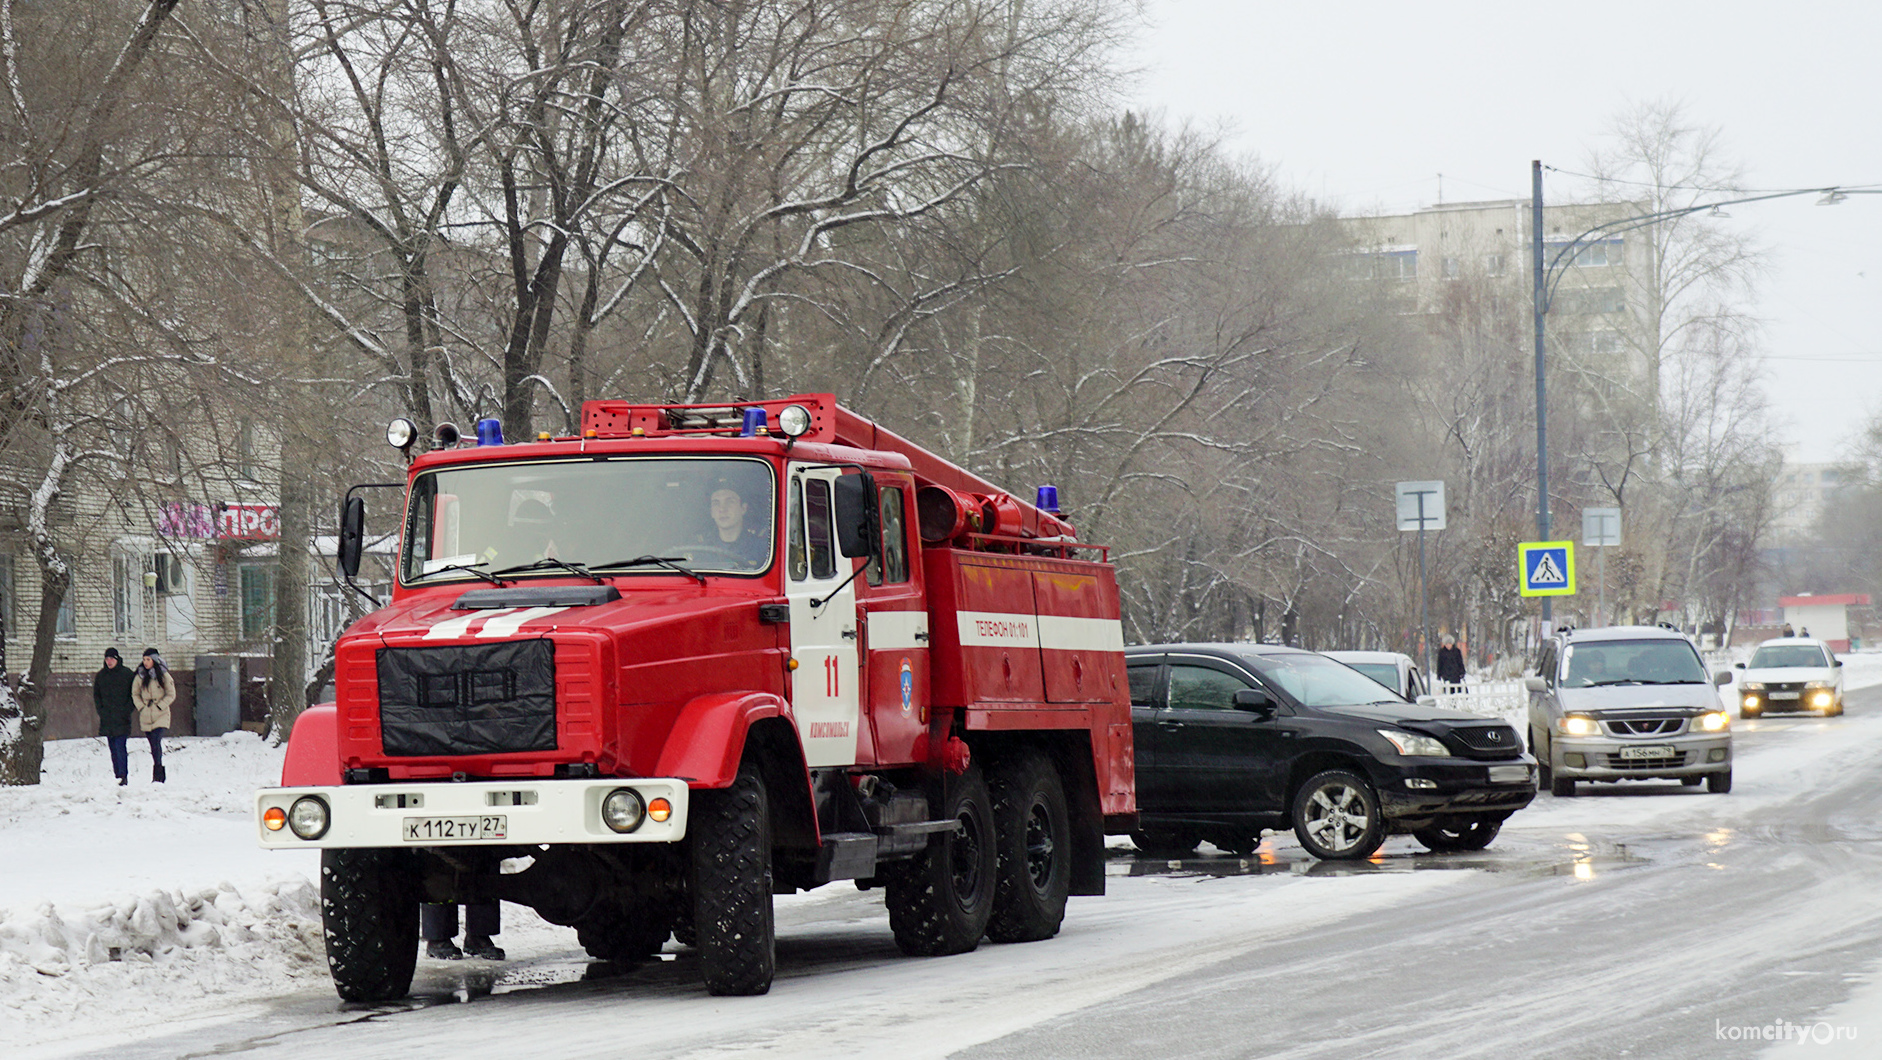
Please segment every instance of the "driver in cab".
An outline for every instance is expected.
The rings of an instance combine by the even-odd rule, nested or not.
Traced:
[[[694,543],[704,547],[697,560],[709,566],[714,555],[722,553],[730,556],[733,562],[727,565],[736,569],[759,570],[769,557],[771,543],[767,536],[748,524],[748,506],[738,491],[728,480],[720,479],[715,482],[709,501],[710,514],[714,529],[697,536]]]

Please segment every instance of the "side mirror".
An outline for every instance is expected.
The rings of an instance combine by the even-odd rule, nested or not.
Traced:
[[[1538,693],[1546,692],[1548,688],[1545,679],[1539,676],[1531,676],[1524,679],[1524,686],[1527,692]]]
[[[1744,662],[1739,662],[1734,664],[1735,668],[1741,670],[1746,669],[1747,664]]]
[[[1728,671],[1722,671],[1714,674],[1713,679],[1714,686],[1723,686],[1732,683],[1733,679],[1733,675]]]
[[[363,498],[355,496],[347,498],[343,504],[340,520],[338,547],[338,565],[346,578],[351,579],[357,575],[362,559],[365,516]]]
[[[1844,661],[1841,658],[1833,660],[1833,667],[1841,667],[1844,665]]]
[[[1436,707],[1439,705],[1435,696],[1428,694],[1422,694],[1415,697],[1414,702],[1419,705],[1430,707]]]
[[[880,536],[876,488],[871,474],[863,473],[839,477],[834,484],[835,515],[839,550],[847,558],[877,558],[880,551]]]
[[[1278,708],[1278,704],[1269,692],[1260,689],[1244,688],[1233,693],[1232,704],[1235,709],[1270,717]]]

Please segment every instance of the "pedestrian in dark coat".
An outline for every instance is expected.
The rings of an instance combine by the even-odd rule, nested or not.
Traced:
[[[134,708],[132,699],[133,673],[123,665],[117,647],[106,648],[103,667],[94,678],[94,705],[99,717],[99,733],[107,740],[114,774],[121,786],[128,783],[128,753],[127,742],[132,732],[132,716]]]
[[[1447,693],[1461,692],[1466,673],[1463,653],[1451,637],[1445,636],[1437,653],[1436,664],[1436,676]]]
[[[167,780],[162,754],[162,742],[171,723],[171,707],[176,695],[174,681],[156,648],[147,648],[136,672],[137,679],[133,689],[133,697],[138,709],[139,723],[149,741],[153,762],[153,782],[162,783]]]

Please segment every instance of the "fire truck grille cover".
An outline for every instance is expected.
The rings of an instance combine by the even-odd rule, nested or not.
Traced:
[[[535,639],[489,644],[424,648],[383,648],[377,654],[381,728],[385,754],[392,756],[438,756],[556,750],[555,674],[553,641]]]

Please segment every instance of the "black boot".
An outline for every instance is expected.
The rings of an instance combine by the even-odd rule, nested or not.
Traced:
[[[128,781],[127,777],[122,775],[117,778],[119,786],[128,786]]]
[[[489,936],[479,935],[467,935],[463,953],[468,957],[499,961],[505,959],[505,952],[495,944]]]
[[[160,764],[153,765],[153,782],[158,783],[164,783],[166,780],[166,772],[164,766]]]
[[[426,954],[428,958],[444,960],[458,960],[463,959],[465,955],[451,939],[430,940],[427,944]]]

